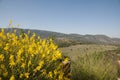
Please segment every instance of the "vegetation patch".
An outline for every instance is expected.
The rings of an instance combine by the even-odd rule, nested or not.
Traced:
[[[117,70],[116,65],[112,59],[108,58],[107,59],[103,53],[93,53],[91,54],[81,54],[81,55],[76,61],[78,62],[73,62],[72,65],[72,80],[116,80],[117,78]]]
[[[38,38],[34,32],[31,37],[30,35],[29,37],[30,31],[27,32],[29,33],[23,33],[19,35],[16,35],[16,30],[13,31],[15,32],[9,32],[5,33],[4,29],[1,29],[0,34],[0,80],[69,80],[65,75],[64,77],[64,72],[62,68],[63,66],[63,65],[61,61],[62,59],[64,62],[61,52],[51,39],[47,40],[48,39],[41,39],[39,35]],[[65,61],[67,61],[66,58]]]

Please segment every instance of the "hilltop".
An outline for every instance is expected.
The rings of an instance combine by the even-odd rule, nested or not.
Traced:
[[[88,35],[73,34],[68,34],[56,32],[41,30],[29,29],[14,28],[4,28],[5,30],[5,32],[14,32],[12,31],[16,29],[17,30],[17,34],[16,32],[17,36],[21,31],[25,33],[26,33],[30,30],[31,31],[31,35],[30,33],[31,36],[33,32],[36,33],[37,36],[41,36],[41,38],[50,38],[50,37],[54,38],[55,41],[58,45],[62,47],[71,45],[80,44],[107,44],[116,45],[120,45],[120,39],[118,38],[112,38],[105,35],[90,35],[86,34]]]

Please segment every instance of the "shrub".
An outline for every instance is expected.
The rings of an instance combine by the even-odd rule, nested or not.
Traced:
[[[80,55],[80,57],[78,57],[77,62],[75,62],[71,65],[73,65],[72,68],[72,80],[116,80],[117,78],[117,72],[116,65],[114,61],[111,60],[113,59],[107,58],[106,57],[104,54],[105,53],[99,52],[101,53],[85,53]]]
[[[9,33],[11,32],[5,33],[3,28],[0,33],[0,80],[9,80],[7,79],[14,80],[50,80],[70,80],[64,76],[63,77],[64,73],[62,69],[63,64],[61,62],[62,57],[61,52],[53,42],[52,39],[47,40],[45,39],[41,39],[39,35],[37,38],[36,34],[32,33],[34,34],[30,37],[29,36],[30,32],[29,30],[28,33],[19,34],[21,35],[17,36],[16,34],[16,30],[14,30],[14,32]],[[24,37],[23,35],[24,34]]]

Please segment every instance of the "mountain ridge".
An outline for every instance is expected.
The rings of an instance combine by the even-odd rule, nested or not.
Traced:
[[[67,44],[66,40],[67,41],[71,43],[75,43],[73,42],[78,43],[84,44],[83,43],[98,44],[109,44],[120,45],[120,38],[112,38],[108,36],[99,34],[95,35],[89,35],[91,34],[83,35],[74,33],[76,34],[71,33],[73,34],[68,34],[57,32],[50,31],[44,30],[28,29],[16,28],[4,28],[5,30],[5,32],[13,32],[13,30],[17,30],[17,33],[15,34],[19,34],[21,30],[25,32],[26,33],[30,30],[31,34],[30,34],[31,36],[33,32],[36,33],[37,36],[41,36],[43,38],[47,38],[52,37],[57,38],[55,39],[62,41],[60,40],[64,41],[64,39]]]

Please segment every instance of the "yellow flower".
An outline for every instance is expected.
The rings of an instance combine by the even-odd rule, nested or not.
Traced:
[[[0,54],[0,61],[3,61],[4,59],[4,55],[2,54]]]
[[[35,71],[35,72],[40,70],[44,64],[44,61],[40,61],[38,65],[33,71]]]
[[[35,37],[36,35],[34,32],[32,36]]]
[[[53,78],[52,72],[49,72],[48,74],[50,78]]]
[[[40,36],[38,36],[38,39],[40,39]]]
[[[1,32],[2,30],[2,33],[4,33],[4,29],[2,28]]]
[[[2,77],[0,77],[0,80],[2,80]]]
[[[28,34],[30,34],[30,30],[28,30]]]
[[[14,55],[10,54],[10,58],[8,59],[12,60],[14,57]]]
[[[67,78],[63,78],[66,76],[63,76],[64,73],[62,68],[63,64],[62,62],[58,61],[56,61],[62,59],[62,55],[60,50],[59,50],[57,45],[55,45],[52,39],[46,40],[48,39],[41,39],[38,35],[38,38],[34,32],[32,36],[31,35],[29,30],[28,33],[23,33],[23,35],[16,35],[16,30],[14,30],[14,32],[5,33],[4,29],[2,29],[0,33],[0,45],[1,51],[0,56],[0,68],[2,71],[1,70],[0,75],[4,76],[1,78],[0,79],[0,80],[4,77],[5,78],[11,80],[15,80],[15,78],[25,79],[25,78],[29,80],[30,76],[31,78],[31,79],[35,80],[38,76],[35,75],[34,77],[29,75],[33,75],[38,73],[36,73],[38,70],[40,76],[45,78],[46,80],[46,77],[50,79],[48,80],[61,80],[65,79],[67,80]],[[16,70],[17,68],[17,73],[18,71],[19,75],[15,74],[16,72],[15,68]],[[66,62],[70,60],[66,59],[63,61]],[[54,71],[52,68],[50,67],[54,67]],[[3,63],[2,61],[7,61]],[[12,21],[9,23],[12,24]],[[1,54],[1,53],[5,52],[3,53],[5,54]],[[12,26],[11,24],[10,27]],[[14,72],[14,76],[13,74]],[[53,63],[55,64],[52,64]],[[6,66],[7,65],[9,66]],[[32,73],[33,71],[33,74]]]
[[[8,76],[8,72],[7,71],[3,73],[3,76],[6,77]]]
[[[0,46],[1,48],[2,44],[0,41]]]
[[[59,51],[55,51],[57,52],[53,54],[52,59],[52,60],[56,60],[62,58],[61,53]]]
[[[5,49],[7,51],[9,48],[9,44],[5,44],[7,45],[4,47],[4,51]]]
[[[42,72],[42,74],[43,76],[47,74],[46,71],[46,69],[41,70]]]
[[[56,51],[56,55],[57,59],[62,58],[62,56],[60,52],[61,51]]]
[[[19,74],[21,75],[18,77],[22,78],[23,76],[23,74]]]
[[[16,33],[16,30],[14,30],[14,33]]]
[[[9,63],[11,67],[15,65],[15,62],[14,61],[10,61],[10,63]]]
[[[50,47],[55,50],[57,49],[57,46],[52,43],[51,42]]]
[[[59,80],[63,80],[63,73],[60,73],[59,78]]]
[[[32,64],[30,60],[28,63],[28,67]]]
[[[5,65],[3,64],[1,64],[1,69],[5,69]]]
[[[69,62],[71,60],[69,58],[65,58],[63,62],[63,64],[65,64]]]
[[[25,68],[26,63],[25,65],[25,63],[22,63],[21,67],[24,68]]]
[[[43,66],[44,65],[44,61],[40,61],[39,64],[39,66]]]
[[[28,51],[30,52],[34,52],[33,51],[32,47],[29,47]]]
[[[10,59],[9,57],[10,62],[11,63],[9,63],[11,67],[15,65],[14,59],[14,55],[10,54]]]
[[[54,73],[56,76],[57,74],[57,70],[55,68]]]
[[[22,48],[18,50],[20,51],[17,52],[18,55],[22,55],[20,54],[23,53],[23,49]]]
[[[42,43],[43,47],[46,43],[46,40],[43,40]]]
[[[10,80],[15,80],[15,78],[13,74],[10,78]]]
[[[31,73],[24,73],[24,76],[27,78],[29,78],[29,74]]]

